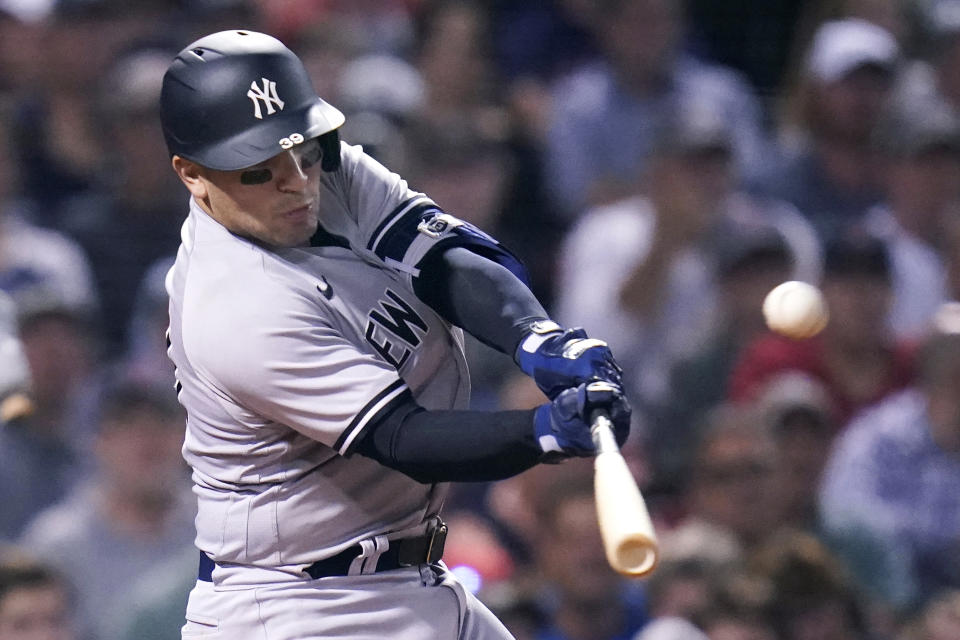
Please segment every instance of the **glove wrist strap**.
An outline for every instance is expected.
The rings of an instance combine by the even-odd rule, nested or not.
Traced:
[[[558,323],[548,320],[541,320],[531,324],[528,328],[528,333],[520,342],[517,348],[515,356],[515,360],[522,365],[521,360],[524,353],[532,354],[536,352],[545,341],[551,337],[563,331]]]

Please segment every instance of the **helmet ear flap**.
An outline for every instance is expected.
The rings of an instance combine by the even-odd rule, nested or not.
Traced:
[[[337,171],[340,167],[341,162],[340,153],[340,142],[338,130],[333,130],[318,137],[322,153],[321,168],[326,172],[332,172]]]

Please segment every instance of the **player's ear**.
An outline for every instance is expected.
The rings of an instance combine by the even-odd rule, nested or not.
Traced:
[[[174,154],[171,161],[173,169],[178,176],[193,196],[199,200],[205,200],[208,194],[206,184],[202,177],[202,168],[198,164]]]

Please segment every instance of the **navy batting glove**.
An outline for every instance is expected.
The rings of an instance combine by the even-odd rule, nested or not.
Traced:
[[[620,446],[625,442],[629,433],[631,408],[620,387],[606,382],[592,382],[563,390],[552,402],[542,405],[535,411],[534,422],[535,435],[548,462],[574,456],[592,456],[597,452],[590,433],[590,417],[598,410],[605,411],[613,424],[615,437]]]
[[[604,341],[589,338],[582,328],[564,330],[554,322],[540,321],[531,325],[531,330],[518,345],[514,359],[524,372],[532,377],[539,388],[553,401],[563,390],[594,380],[602,380],[621,387],[621,369]]]

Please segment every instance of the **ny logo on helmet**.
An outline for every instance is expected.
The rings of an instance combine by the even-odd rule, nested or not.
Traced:
[[[284,106],[284,102],[277,96],[276,83],[265,78],[261,78],[264,87],[260,88],[254,80],[249,90],[246,95],[252,100],[255,110],[254,115],[258,120],[263,118],[260,101],[262,100],[265,107],[267,115],[272,115],[278,110],[282,110]]]

